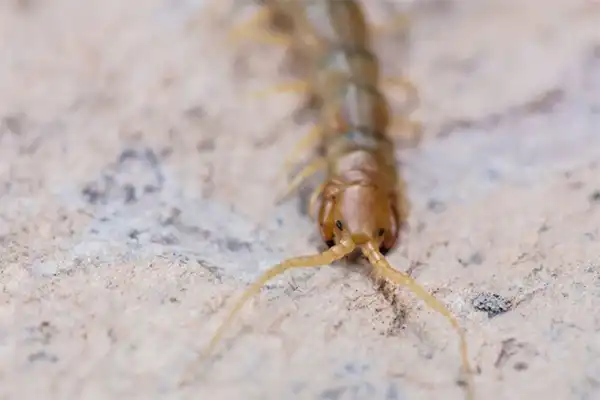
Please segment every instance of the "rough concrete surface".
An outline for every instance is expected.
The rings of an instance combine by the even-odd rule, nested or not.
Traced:
[[[183,372],[197,361],[197,354],[229,310],[233,300],[257,273],[282,258],[316,251],[315,225],[302,211],[298,197],[276,206],[274,201],[285,185],[280,174],[285,154],[311,126],[311,119],[293,120],[300,97],[284,94],[258,100],[247,93],[288,78],[280,69],[285,49],[264,44],[225,45],[225,35],[233,21],[223,10],[206,19],[206,1],[8,0],[0,4],[0,248],[2,286],[0,316],[0,395],[1,399],[463,399],[464,393],[456,383],[460,368],[457,337],[447,322],[401,288],[397,293],[403,307],[394,308],[360,269],[330,267],[290,273],[277,279],[245,309],[227,335],[213,364],[187,386],[177,386]],[[408,230],[390,260],[400,270],[414,266],[413,276],[451,308],[467,331],[478,399],[600,399],[600,165],[600,2],[593,0],[422,0],[409,5],[413,21],[408,71],[423,97],[416,116],[425,123],[425,138],[418,148],[397,148],[412,204]],[[389,4],[376,0],[368,2],[372,18],[386,16]],[[397,53],[381,47],[385,66],[393,65]]]

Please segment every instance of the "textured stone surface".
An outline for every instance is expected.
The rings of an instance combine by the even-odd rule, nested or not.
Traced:
[[[0,315],[0,399],[288,399],[459,399],[457,337],[444,319],[427,309],[405,290],[399,290],[400,307],[393,307],[359,269],[325,268],[291,273],[273,281],[232,327],[213,366],[186,388],[176,383],[231,307],[231,301],[258,272],[281,258],[315,251],[315,225],[301,211],[297,197],[277,207],[273,202],[285,184],[279,176],[285,154],[310,126],[292,120],[300,98],[289,94],[257,100],[247,93],[287,78],[279,69],[284,50],[266,45],[224,45],[225,34],[233,20],[218,15],[203,20],[205,1],[134,2],[57,0],[53,2],[13,0],[0,4],[0,216],[0,269],[2,284]],[[481,399],[592,399],[600,396],[600,356],[599,175],[600,145],[600,4],[591,0],[423,1],[412,5],[414,20],[409,72],[421,91],[423,103],[418,115],[426,126],[426,139],[418,149],[398,150],[413,206],[403,244],[389,259],[400,270],[413,266],[415,277],[450,307],[467,330],[472,360],[477,365],[476,390]],[[511,310],[490,319],[471,304],[479,293],[494,293],[511,302]],[[384,16],[385,4],[375,1],[368,7],[374,18]],[[393,65],[397,53],[380,45],[385,65]]]

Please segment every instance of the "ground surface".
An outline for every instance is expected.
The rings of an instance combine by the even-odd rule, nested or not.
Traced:
[[[409,313],[399,327],[390,305],[363,274],[334,267],[283,276],[247,308],[230,333],[214,366],[186,388],[176,383],[229,309],[232,300],[258,271],[281,258],[315,251],[314,224],[299,211],[297,198],[277,207],[272,203],[284,184],[278,176],[285,152],[311,126],[291,120],[299,98],[285,95],[258,101],[247,96],[250,90],[283,80],[278,71],[283,49],[264,46],[225,47],[223,41],[228,19],[192,20],[205,10],[202,1],[8,1],[0,4],[0,250],[2,286],[0,316],[0,397],[8,399],[461,399],[464,393],[455,383],[459,369],[456,335],[445,321],[401,289],[399,294]],[[399,150],[413,208],[402,247],[389,258],[401,270],[416,262],[415,277],[454,311],[468,332],[472,360],[480,370],[475,379],[478,399],[600,399],[600,232],[600,3],[592,0],[500,0],[448,2],[430,0],[414,5],[410,74],[421,91],[422,106],[417,115],[426,125],[426,139],[417,149]],[[375,0],[369,9],[382,16],[383,5]],[[492,318],[480,310],[502,311],[512,304],[511,309]]]

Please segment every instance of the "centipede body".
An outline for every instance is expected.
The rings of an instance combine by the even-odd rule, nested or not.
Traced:
[[[359,255],[364,256],[372,266],[375,276],[406,287],[433,309],[445,316],[460,336],[460,350],[463,367],[467,375],[467,398],[474,398],[465,336],[457,321],[447,308],[408,275],[392,268],[385,258],[385,254],[394,249],[397,245],[402,226],[407,222],[408,209],[404,184],[398,171],[390,128],[391,122],[390,107],[381,89],[384,80],[380,75],[379,59],[372,49],[371,32],[360,4],[355,0],[261,0],[263,12],[270,16],[285,17],[290,24],[288,32],[283,32],[283,40],[305,59],[309,67],[303,80],[287,86],[286,88],[307,93],[318,100],[320,107],[316,124],[309,141],[317,147],[317,156],[289,185],[293,191],[309,176],[319,170],[326,171],[327,178],[312,194],[309,207],[317,219],[319,232],[328,249],[316,255],[291,258],[266,271],[243,295],[225,321],[217,331],[208,347],[209,352],[213,348],[234,316],[249,298],[258,292],[265,282],[289,269],[327,265],[335,261]],[[414,89],[408,80],[401,79],[396,82],[414,94]],[[409,115],[401,115],[405,120]]]

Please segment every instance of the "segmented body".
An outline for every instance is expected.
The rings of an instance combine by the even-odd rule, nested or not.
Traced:
[[[321,103],[319,129],[321,161],[327,168],[328,182],[317,189],[321,204],[318,218],[323,239],[330,246],[336,243],[335,234],[338,225],[346,226],[357,244],[375,241],[383,254],[394,247],[402,225],[406,219],[407,209],[403,190],[404,186],[397,172],[393,141],[386,135],[390,124],[389,107],[385,97],[379,88],[381,84],[378,59],[371,49],[370,36],[363,12],[357,1],[269,1],[265,4],[272,8],[273,13],[284,13],[293,23],[292,47],[308,60],[309,72],[305,82],[307,91]]]
[[[387,133],[390,125],[390,110],[385,98],[379,88],[381,84],[378,60],[371,50],[370,35],[363,11],[357,2],[352,0],[261,0],[269,13],[283,15],[292,22],[293,30],[288,36],[291,46],[308,60],[309,71],[303,85],[305,91],[318,99],[321,105],[317,130],[320,154],[318,162],[327,169],[327,179],[316,191],[313,198],[319,205],[318,221],[321,234],[329,249],[319,254],[288,259],[266,271],[243,295],[225,321],[218,329],[208,347],[208,352],[213,348],[234,316],[249,298],[258,292],[267,281],[289,269],[326,265],[354,254],[362,254],[369,260],[376,276],[406,287],[432,308],[445,316],[460,335],[462,362],[467,374],[467,396],[470,400],[473,395],[465,335],[449,310],[408,275],[392,268],[383,255],[395,247],[402,225],[406,219],[407,211],[403,184],[397,171],[393,144]]]

